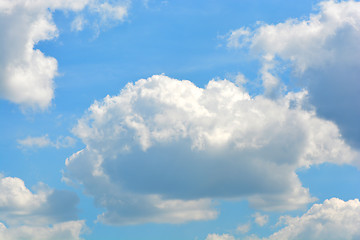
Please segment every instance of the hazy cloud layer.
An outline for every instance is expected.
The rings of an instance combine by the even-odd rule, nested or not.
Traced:
[[[79,11],[87,10],[98,15],[100,20],[96,25],[99,26],[108,22],[122,20],[126,16],[127,8],[126,4],[122,4],[112,5],[105,1],[87,0],[74,1],[64,0],[38,0],[34,1],[28,0],[1,0],[0,5],[0,52],[2,53],[0,57],[0,97],[21,105],[25,107],[44,109],[48,107],[54,97],[54,78],[57,74],[57,62],[55,58],[44,55],[39,49],[35,49],[35,46],[39,41],[50,40],[58,36],[58,30],[52,19],[52,13],[56,10],[81,12]],[[78,25],[74,27],[79,30],[82,26]]]
[[[266,210],[285,210],[296,209],[312,201],[308,189],[303,188],[295,172],[298,168],[326,162],[352,164],[357,154],[344,143],[335,124],[317,117],[314,111],[310,111],[306,103],[306,92],[290,93],[280,98],[273,100],[259,96],[252,98],[243,89],[228,81],[210,81],[205,88],[199,88],[189,81],[181,81],[160,75],[127,84],[118,96],[107,96],[102,102],[95,102],[73,131],[82,140],[86,147],[66,160],[67,171],[64,177],[66,181],[76,180],[84,185],[86,193],[94,196],[96,203],[107,210],[99,219],[110,224],[125,224],[147,222],[179,222],[194,220],[210,219],[216,217],[216,212],[212,206],[212,199],[237,198],[247,198],[253,207]]]
[[[277,97],[286,86],[282,82],[279,76],[284,66],[292,66],[296,77],[300,80],[298,84],[308,89],[311,103],[315,106],[319,115],[336,122],[347,141],[354,146],[360,149],[360,128],[358,122],[360,118],[360,63],[359,59],[360,53],[360,2],[354,1],[324,1],[319,4],[318,13],[310,15],[308,19],[303,20],[291,19],[275,25],[262,24],[257,28],[253,30],[242,28],[231,32],[228,41],[228,47],[249,47],[254,54],[259,54],[264,66],[260,69],[266,96]]]

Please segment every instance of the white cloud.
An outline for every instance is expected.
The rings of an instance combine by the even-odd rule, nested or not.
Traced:
[[[21,147],[26,148],[34,148],[34,147],[38,148],[51,147],[60,148],[64,148],[71,147],[75,145],[76,141],[75,139],[68,136],[64,137],[62,136],[58,137],[56,141],[51,141],[47,134],[43,136],[39,137],[26,137],[28,138],[18,140],[18,143]]]
[[[236,239],[232,236],[228,234],[224,234],[220,235],[216,234],[209,234],[206,238],[205,240],[234,240]]]
[[[5,177],[0,174],[0,239],[13,240],[29,239],[30,240],[45,240],[49,239],[60,240],[64,239],[75,240],[80,240],[80,236],[86,229],[85,222],[81,220],[77,220],[77,212],[76,205],[78,202],[78,197],[72,192],[51,189],[47,186],[41,183],[34,187],[35,193],[29,190],[21,179],[14,177]]]
[[[247,29],[241,28],[230,32],[230,34],[228,38],[228,41],[227,46],[237,48],[242,47],[249,41],[250,31]]]
[[[263,215],[258,212],[253,215],[254,219],[254,222],[260,226],[263,226],[268,223],[269,217],[268,215]]]
[[[82,31],[84,27],[84,26],[87,22],[84,18],[83,16],[78,16],[72,21],[71,26],[71,30],[74,31]]]
[[[308,89],[311,103],[316,107],[319,115],[334,121],[338,124],[344,137],[354,146],[360,148],[360,128],[358,122],[360,118],[359,98],[360,86],[359,82],[360,68],[360,63],[359,59],[360,53],[360,2],[356,1],[336,1],[330,0],[321,2],[317,13],[304,20],[291,19],[275,25],[263,24],[252,31],[246,30],[246,40],[242,39],[242,33],[238,36],[237,32],[245,32],[244,27],[232,32],[228,40],[228,46],[233,47],[249,46],[253,52],[260,55],[263,66],[260,72],[262,76],[265,92],[272,97],[277,97],[284,87],[277,75],[283,66],[289,66],[289,61],[294,69],[294,74],[299,78],[300,84]]]
[[[114,5],[110,4],[107,2],[100,3],[96,1],[91,4],[90,5],[90,10],[99,14],[103,23],[107,23],[106,22],[115,20],[120,21],[118,20],[123,21],[127,14],[127,5],[123,4]]]
[[[6,177],[0,176],[0,221],[12,226],[18,226],[23,224],[30,225],[46,225],[65,221],[77,219],[77,211],[76,206],[78,202],[78,198],[75,193],[69,192],[68,191],[54,190],[41,183],[36,186],[36,192],[34,193],[29,190],[21,179],[14,177]]]
[[[358,199],[346,201],[346,202],[340,199],[334,198],[327,200],[325,200],[323,204],[314,204],[310,210],[300,217],[286,217],[285,222],[287,226],[270,236],[269,239],[278,240],[306,239],[311,240],[322,240],[320,239],[333,240],[341,239],[346,240],[354,240],[360,238],[360,203]]]
[[[236,229],[236,231],[241,233],[244,234],[250,231],[251,225],[250,223],[246,223],[248,224],[239,225]]]
[[[55,58],[44,55],[39,49],[35,49],[35,45],[40,41],[55,39],[58,35],[58,30],[52,19],[52,12],[56,10],[71,11],[79,12],[85,9],[96,12],[100,17],[102,22],[111,20],[116,21],[122,20],[126,16],[127,8],[125,5],[111,5],[105,1],[85,0],[76,1],[64,0],[39,0],[35,1],[25,0],[3,0],[0,4],[0,52],[2,53],[0,57],[0,97],[21,105],[24,107],[28,107],[36,109],[44,109],[48,107],[54,97],[54,84],[53,80],[57,74],[57,62]],[[79,29],[83,26],[78,22],[73,28]]]
[[[41,148],[50,146],[52,143],[47,134],[43,136],[39,137],[26,137],[28,138],[18,140],[18,142],[21,146],[26,147],[37,147]]]
[[[268,210],[283,210],[296,209],[305,205],[312,201],[309,190],[303,187],[295,172],[299,168],[327,162],[339,164],[352,164],[357,154],[343,141],[335,124],[317,117],[314,111],[306,110],[306,92],[290,93],[280,98],[273,100],[259,96],[252,98],[243,89],[228,81],[210,81],[205,88],[199,88],[189,81],[181,81],[161,75],[140,80],[133,84],[129,83],[118,96],[107,96],[102,102],[95,102],[73,130],[74,134],[81,138],[86,147],[66,160],[67,170],[64,177],[78,181],[84,185],[87,194],[94,196],[96,204],[107,210],[99,219],[109,224],[126,224],[148,222],[181,222],[216,218],[216,211],[213,207],[212,200],[228,198],[247,198],[253,207]]]
[[[52,227],[44,226],[25,226],[6,228],[6,226],[0,222],[0,239],[13,240],[20,240],[24,239],[31,240],[65,240],[63,239],[70,240],[80,240],[80,234],[84,231],[85,225],[84,221],[70,221],[66,222],[54,224]]]
[[[249,81],[248,80],[242,73],[238,73],[235,78],[235,81],[238,86],[240,86],[245,84]]]
[[[55,142],[51,143],[53,144],[51,145],[59,149],[60,148],[64,148],[73,147],[75,145],[76,141],[75,139],[69,136],[64,136],[66,137],[61,136],[57,138]]]

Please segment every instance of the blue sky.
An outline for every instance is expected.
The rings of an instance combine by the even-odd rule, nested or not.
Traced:
[[[358,186],[360,179],[359,75],[360,5],[359,1],[320,1],[248,0],[237,1],[75,0],[0,0],[0,177],[0,239],[125,239],[187,239],[208,240],[303,239],[359,239],[360,209]]]

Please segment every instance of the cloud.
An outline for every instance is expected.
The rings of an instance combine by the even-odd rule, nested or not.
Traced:
[[[76,194],[68,191],[51,189],[43,183],[40,183],[34,187],[35,193],[29,190],[21,179],[14,177],[5,177],[0,174],[0,239],[15,240],[27,239],[32,240],[63,239],[76,240],[80,240],[80,236],[86,229],[85,221],[81,220],[77,220],[77,210],[76,206],[79,200]]]
[[[250,231],[251,225],[250,223],[246,223],[248,224],[239,225],[236,229],[236,231],[241,233],[244,234]]]
[[[257,212],[257,214],[256,212],[253,216],[254,218],[254,222],[260,226],[265,226],[263,225],[267,224],[268,220],[269,220],[269,216],[267,215],[261,215],[261,214]]]
[[[99,1],[92,1],[90,5],[90,11],[97,13],[100,15],[102,23],[106,23],[110,21],[123,21],[125,17],[127,14],[127,4],[122,3],[116,5],[110,4],[107,2],[100,3]]]
[[[47,134],[43,136],[39,137],[26,137],[28,138],[18,140],[18,142],[21,146],[26,147],[36,147],[40,148],[47,147],[51,145],[52,145],[52,143]]]
[[[64,177],[78,182],[84,185],[86,193],[94,197],[96,204],[107,210],[98,218],[103,222],[116,225],[149,222],[168,222],[172,223],[216,218],[217,213],[213,206],[217,199],[248,199],[253,207],[265,210],[288,210],[302,207],[314,200],[302,185],[296,174],[296,169],[326,162],[338,164],[352,164],[358,153],[345,144],[335,124],[317,117],[314,111],[310,110],[306,103],[306,92],[290,93],[273,101],[260,95],[252,98],[243,89],[226,80],[209,82],[205,88],[199,88],[189,81],[172,79],[163,75],[156,75],[147,79],[142,79],[133,84],[129,83],[117,96],[107,96],[102,101],[94,103],[72,131],[86,145],[84,149],[74,154],[66,160],[66,171]]]
[[[0,221],[12,226],[18,226],[23,224],[30,225],[44,225],[77,219],[77,210],[76,206],[79,200],[76,194],[68,191],[60,190],[54,190],[43,184],[39,183],[35,188],[35,193],[31,192],[25,185],[21,179],[14,177],[6,177],[0,176]]]
[[[84,221],[70,221],[66,222],[55,224],[51,227],[27,226],[14,227],[8,228],[2,223],[0,221],[0,239],[13,240],[19,240],[23,239],[32,240],[50,240],[48,239],[57,240],[64,240],[62,239],[71,240],[80,240],[80,235],[83,231],[85,227]]]
[[[320,2],[318,12],[303,20],[293,19],[274,25],[263,23],[252,31],[247,28],[246,32],[243,27],[230,33],[228,40],[228,47],[249,47],[253,53],[259,55],[263,65],[260,71],[263,81],[265,92],[268,96],[277,97],[284,89],[284,85],[279,77],[282,68],[291,66],[300,86],[306,87],[309,91],[310,102],[315,106],[319,115],[337,123],[345,139],[353,146],[360,148],[360,128],[358,122],[360,118],[359,98],[360,86],[359,82],[360,68],[360,62],[358,58],[360,54],[360,2],[354,1],[329,1]],[[246,39],[242,38],[245,33]]]
[[[359,227],[360,223],[360,203],[358,199],[346,201],[336,198],[331,198],[333,199],[326,200],[321,204],[314,204],[302,217],[289,217],[283,218],[287,226],[270,236],[269,239],[279,240],[304,239],[314,240],[325,239],[329,240],[336,239],[345,239],[343,240],[359,239],[360,235],[360,231]]]
[[[35,49],[35,45],[39,42],[56,38],[59,33],[52,19],[52,14],[54,10],[79,12],[85,10],[96,13],[101,19],[102,24],[111,21],[117,21],[122,20],[126,15],[127,9],[126,5],[112,5],[107,2],[91,0],[70,1],[68,0],[41,0],[37,1],[21,0],[14,1],[10,0],[3,0],[0,4],[0,46],[1,53],[0,60],[0,98],[6,99],[12,102],[19,104],[23,107],[37,109],[45,109],[50,105],[54,95],[54,83],[53,79],[57,76],[57,61],[54,57],[47,56],[38,49]],[[73,28],[80,30],[82,26],[79,21]]]
[[[72,21],[71,26],[71,30],[74,31],[82,31],[84,27],[84,26],[87,22],[84,18],[83,16],[78,16]]]
[[[58,148],[56,149],[71,147],[75,145],[76,141],[75,139],[68,136],[64,137],[62,136],[58,137],[56,141],[51,141],[47,134],[43,136],[39,137],[30,137],[30,136],[24,139],[21,139],[17,141],[19,145],[23,148],[32,148],[37,147],[35,148],[53,147]]]
[[[241,28],[230,32],[227,45],[228,47],[232,47],[237,48],[245,46],[248,40],[249,42],[248,36],[250,36],[250,32],[249,30],[244,28]]]
[[[253,240],[293,240],[297,239],[318,240],[335,240],[339,239],[346,240],[352,240],[359,239],[360,235],[360,231],[359,227],[360,221],[360,201],[357,199],[345,201],[337,198],[326,199],[322,204],[314,204],[306,213],[299,217],[282,216],[277,224],[286,226],[268,237],[260,238],[253,234],[244,238],[246,239]],[[205,240],[223,240],[228,239],[235,240],[234,236],[227,234],[220,235],[214,234],[209,234]]]
[[[209,234],[206,238],[205,240],[234,240],[236,239],[232,236],[228,234],[224,234],[220,235],[216,234]]]

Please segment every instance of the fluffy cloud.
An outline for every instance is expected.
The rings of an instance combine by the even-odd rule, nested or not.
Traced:
[[[66,160],[67,169],[64,179],[77,181],[84,185],[87,194],[94,196],[96,204],[108,210],[98,219],[109,224],[126,224],[148,222],[182,222],[190,220],[210,219],[216,217],[216,212],[213,207],[212,199],[237,198],[247,198],[253,207],[266,210],[287,209],[296,209],[312,201],[308,189],[303,188],[295,172],[299,168],[327,162],[341,164],[353,162],[357,153],[344,143],[335,124],[317,117],[314,111],[309,110],[306,101],[306,92],[289,93],[281,98],[273,100],[259,96],[252,98],[243,89],[226,80],[220,81],[210,81],[205,88],[199,88],[189,81],[181,81],[161,75],[127,84],[118,96],[107,96],[102,102],[95,102],[73,130],[74,134],[81,138],[86,147]]]
[[[63,148],[74,146],[76,140],[68,136],[64,137],[62,136],[58,137],[56,141],[51,141],[47,134],[43,136],[39,137],[26,137],[28,138],[18,140],[19,145],[23,148],[31,148],[35,147],[40,148],[48,147]]]
[[[28,226],[24,226],[8,228],[2,223],[0,221],[0,239],[13,240],[20,240],[24,239],[31,240],[50,240],[48,239],[55,240],[78,240],[83,239],[79,237],[85,227],[84,221],[69,221],[67,222],[55,224],[51,227]]]
[[[358,199],[345,201],[337,198],[334,198],[323,201],[325,202],[321,204],[315,204],[303,215],[299,217],[282,216],[278,224],[285,224],[286,226],[277,232],[271,235],[270,237],[260,238],[255,235],[248,236],[244,239],[253,240],[293,240],[297,239],[318,240],[335,240],[339,239],[346,240],[352,240],[359,239],[360,235],[360,231],[359,227],[360,223],[360,202]],[[209,234],[205,240],[235,240],[234,236],[227,234],[220,235],[216,234]]]
[[[56,223],[64,221],[73,220],[77,218],[77,211],[76,206],[78,202],[78,198],[75,193],[59,190],[54,190],[41,183],[35,187],[36,191],[35,194],[29,190],[21,179],[14,177],[4,177],[0,176],[0,221],[12,226],[17,226],[22,224],[33,225],[47,225],[52,223]]]
[[[360,118],[359,98],[360,86],[359,78],[360,72],[360,44],[360,2],[354,1],[322,1],[319,5],[319,12],[304,20],[290,19],[282,23],[274,25],[263,24],[253,31],[241,28],[232,32],[228,40],[228,46],[233,47],[249,46],[253,52],[260,55],[263,66],[260,71],[266,95],[277,97],[284,87],[279,78],[279,70],[284,66],[292,65],[295,76],[299,79],[299,83],[308,89],[311,103],[316,106],[319,115],[336,122],[347,141],[353,146],[360,147],[360,128],[358,122]]]
[[[360,239],[360,231],[359,227],[360,223],[360,203],[358,199],[350,200],[346,202],[340,199],[333,198],[328,200],[325,200],[323,204],[316,204],[307,212],[303,216],[294,218],[290,217],[283,218],[287,226],[269,237],[270,240],[283,240],[300,239],[319,240],[323,239],[330,240],[343,239],[345,240]]]
[[[95,13],[100,16],[100,23],[105,23],[111,20],[120,21],[126,16],[127,8],[125,4],[111,5],[107,2],[92,0],[81,0],[77,1],[61,0],[38,0],[34,1],[26,0],[3,0],[0,4],[0,49],[1,53],[0,60],[0,97],[21,105],[27,107],[43,109],[47,108],[50,104],[54,96],[54,84],[53,80],[57,73],[57,62],[55,58],[44,55],[39,49],[35,49],[35,45],[40,41],[49,40],[55,38],[58,34],[58,30],[52,20],[52,12],[56,10],[72,11],[79,12],[85,9]],[[80,28],[79,23],[76,29]]]
[[[34,193],[29,190],[21,179],[14,177],[4,177],[0,175],[0,239],[14,240],[27,239],[31,240],[60,239],[78,240],[86,227],[85,222],[81,220],[77,220],[77,211],[76,206],[78,202],[78,197],[74,193],[66,191],[54,190],[41,183],[36,186]]]
[[[254,218],[254,222],[260,226],[265,226],[263,225],[267,224],[268,220],[269,220],[269,216],[267,215],[261,215],[261,214],[257,212],[257,214],[256,212],[253,216]]]

